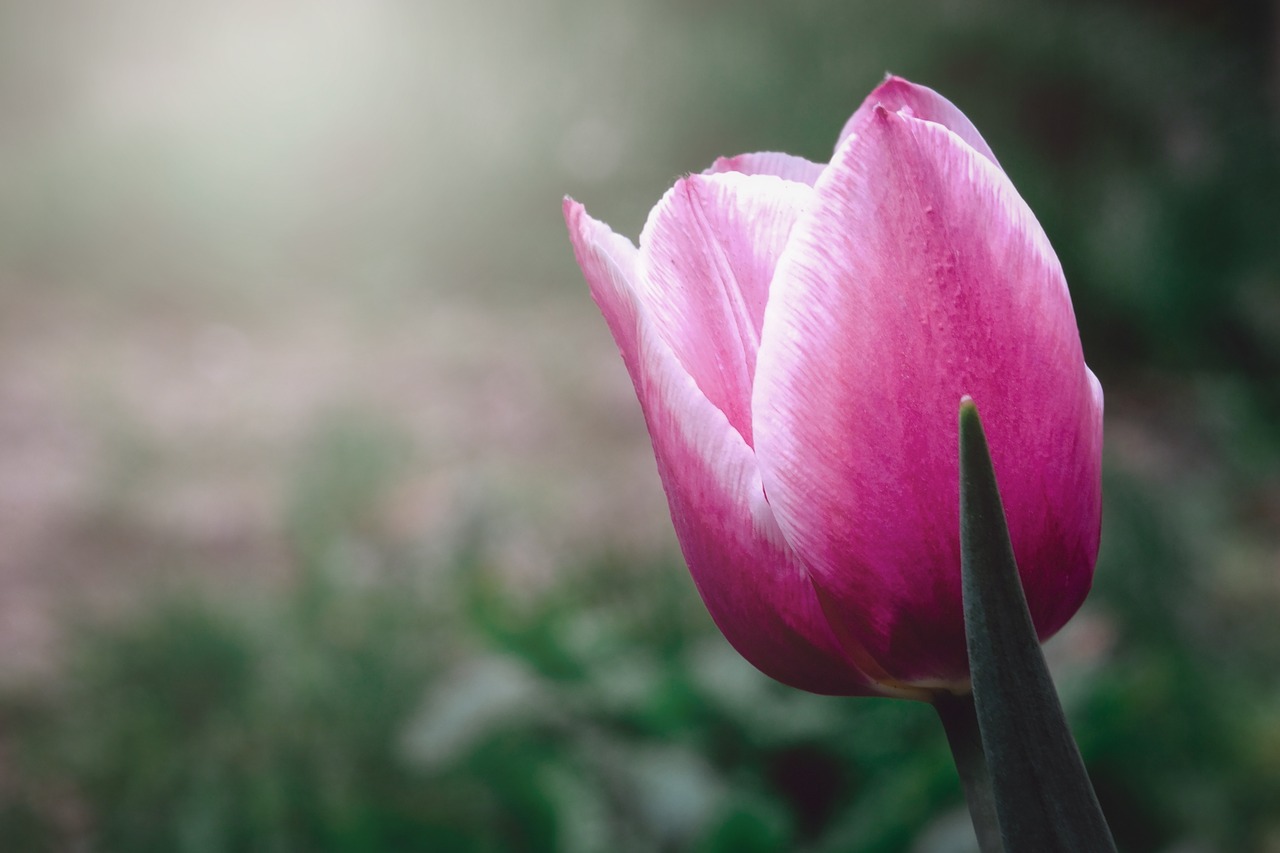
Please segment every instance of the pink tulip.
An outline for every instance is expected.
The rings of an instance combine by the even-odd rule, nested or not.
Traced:
[[[706,173],[681,178],[652,211],[636,246],[566,198],[564,212],[578,262],[621,351],[643,409],[683,555],[712,617],[732,645],[760,670],[782,682],[817,693],[898,695],[926,699],[936,691],[964,692],[969,682],[959,581],[957,408],[966,393],[981,410],[1030,611],[1042,641],[1073,616],[1089,590],[1099,541],[1102,390],[1085,363],[1062,268],[1036,220],[969,119],[935,91],[890,77],[869,96],[845,126],[829,165],[771,152],[719,159]]]

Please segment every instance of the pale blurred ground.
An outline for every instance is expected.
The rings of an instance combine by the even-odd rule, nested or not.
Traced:
[[[541,572],[586,540],[661,551],[672,544],[638,412],[614,348],[574,266],[559,218],[560,197],[589,187],[597,206],[641,220],[644,208],[618,204],[619,188],[642,182],[655,193],[677,168],[653,162],[658,107],[680,102],[679,69],[648,55],[659,23],[638,3],[231,2],[208,4],[134,1],[7,4],[0,8],[0,640],[5,668],[37,666],[53,646],[59,609],[71,599],[129,600],[141,583],[167,582],[177,573],[256,583],[289,571],[281,529],[300,447],[330,418],[359,417],[404,439],[394,502],[376,522],[404,540],[440,542],[477,512],[500,518],[485,540],[503,558]]]

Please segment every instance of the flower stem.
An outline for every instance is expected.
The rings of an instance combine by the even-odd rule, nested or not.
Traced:
[[[990,774],[983,749],[972,693],[958,694],[938,694],[933,704],[943,726],[960,779],[981,853],[1003,853],[1003,846]]]

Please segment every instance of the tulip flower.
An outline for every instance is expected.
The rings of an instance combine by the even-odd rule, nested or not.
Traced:
[[[974,126],[953,104],[928,89],[892,76],[873,91],[844,127],[828,165],[774,152],[721,158],[708,171],[679,179],[651,212],[636,246],[567,198],[563,208],[578,263],[619,347],[645,417],[682,552],[709,613],[730,643],[757,668],[785,684],[823,694],[892,695],[923,699],[969,690],[958,520],[957,406],[967,394],[980,410],[1026,602],[1039,640],[1052,635],[1075,613],[1089,590],[1099,541],[1102,391],[1085,363],[1064,274],[1045,234]]]

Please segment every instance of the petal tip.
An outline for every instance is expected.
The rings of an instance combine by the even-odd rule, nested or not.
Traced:
[[[727,172],[740,171],[739,166],[739,162],[743,158],[739,155],[734,157],[724,156],[717,157],[709,168],[704,173],[709,174]]]
[[[875,96],[885,91],[894,90],[922,91],[926,88],[910,81],[903,77],[892,73],[887,73],[885,77],[872,94]]]

